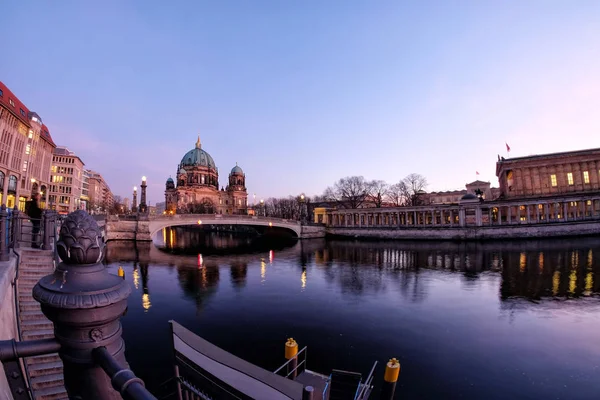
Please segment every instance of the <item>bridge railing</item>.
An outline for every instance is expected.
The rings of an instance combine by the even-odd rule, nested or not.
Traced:
[[[238,220],[249,221],[256,220],[292,224],[300,224],[300,221],[296,220],[264,216],[240,215],[232,214],[172,214],[174,215],[165,214],[163,215],[149,216],[149,220],[198,220],[205,221],[225,219],[230,220]]]

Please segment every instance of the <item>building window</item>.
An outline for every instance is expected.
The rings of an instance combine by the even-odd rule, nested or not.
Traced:
[[[3,97],[3,92],[0,88],[0,97]]]
[[[589,184],[590,183],[589,178],[589,172],[587,171],[583,171],[583,176],[584,182],[585,184]]]
[[[573,179],[573,174],[569,172],[568,174],[567,172],[567,175],[568,185],[572,185],[574,184]]]
[[[31,151],[31,145],[28,143],[26,146],[25,154],[29,155]]]
[[[22,116],[25,116],[25,112],[21,107],[20,112]]]
[[[15,107],[15,104],[13,100],[11,99],[9,99],[9,104],[14,107]]]
[[[552,187],[556,187],[557,185],[557,178],[555,174],[552,174],[551,177],[551,185]]]

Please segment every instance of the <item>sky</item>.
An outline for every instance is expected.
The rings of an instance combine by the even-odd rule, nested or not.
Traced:
[[[243,168],[250,197],[316,195],[342,177],[356,175],[396,183],[411,172],[426,176],[429,191],[461,189],[476,178],[497,185],[495,166],[498,155],[505,156],[508,142],[512,157],[600,146],[600,1],[383,1],[334,0],[212,1],[22,1],[0,5],[0,25],[2,33],[0,78],[30,110],[38,112],[57,144],[69,147],[92,169],[101,172],[115,194],[131,198],[132,187],[147,175],[149,203],[164,201],[164,183],[169,176],[175,176],[178,163],[200,135],[203,148],[212,155],[219,169],[221,186],[236,162]]]

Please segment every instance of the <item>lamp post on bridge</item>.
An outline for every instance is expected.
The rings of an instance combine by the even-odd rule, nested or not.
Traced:
[[[132,213],[136,213],[137,211],[137,186],[134,186],[133,189],[133,195],[132,206],[132,210],[131,208]]]
[[[260,201],[260,214],[262,214],[262,216],[266,216],[264,200],[262,198]]]
[[[141,194],[139,210],[140,213],[145,214],[147,213],[146,194],[146,190],[147,186],[146,181],[146,177],[144,176],[142,177],[141,190]]]
[[[300,220],[301,224],[305,224],[306,222],[306,199],[304,194],[301,194],[299,198],[300,208]]]

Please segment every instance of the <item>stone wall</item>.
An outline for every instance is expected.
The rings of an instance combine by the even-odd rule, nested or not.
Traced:
[[[301,237],[299,238],[304,239],[321,238],[325,237],[326,233],[325,226],[311,225],[303,225],[301,229],[302,229]]]
[[[149,226],[149,220],[143,220],[138,221],[132,220],[118,220],[117,218],[111,217],[106,221],[105,230],[105,241],[117,240],[151,241]]]
[[[10,260],[6,262],[0,262],[0,340],[4,340],[17,338],[18,335],[15,308],[14,289],[12,285],[16,275],[16,256],[11,256]],[[8,382],[7,382],[4,369],[0,362],[0,399],[12,399],[12,396]]]
[[[340,227],[327,227],[326,231],[328,235],[369,238],[423,240],[481,240],[504,239],[539,238],[600,235],[600,223],[596,221],[582,221],[580,222],[568,222],[533,225],[520,225],[481,227],[453,227],[421,228],[417,227],[411,228],[364,228],[360,229]]]

